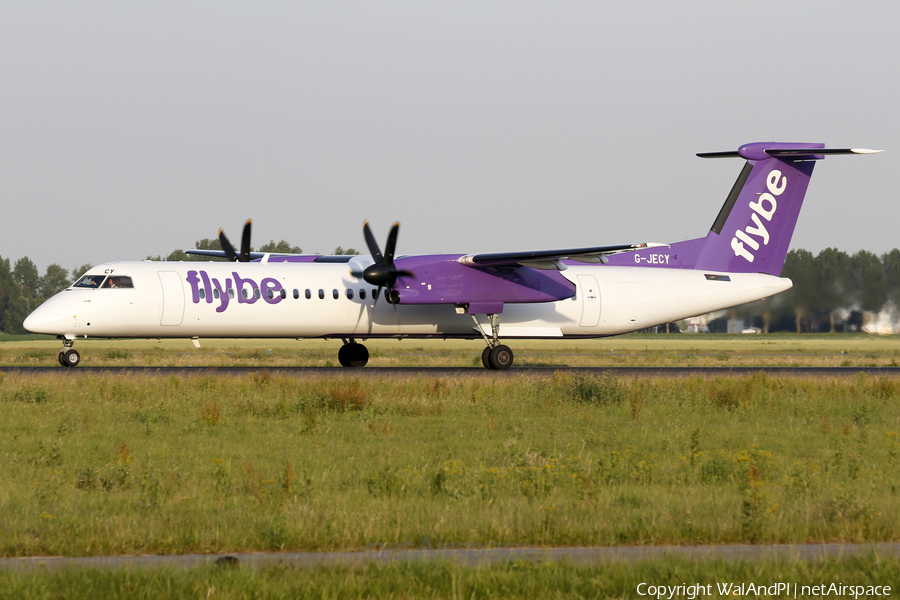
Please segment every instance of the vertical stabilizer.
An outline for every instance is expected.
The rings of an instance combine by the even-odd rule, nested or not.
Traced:
[[[870,153],[874,151],[855,149],[825,149],[824,144],[810,143],[755,143],[742,146],[738,151],[700,154],[703,158],[741,157],[747,161],[700,250],[694,268],[714,271],[780,274],[815,163],[830,154]]]

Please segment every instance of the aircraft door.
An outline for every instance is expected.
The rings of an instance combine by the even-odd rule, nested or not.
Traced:
[[[167,326],[176,326],[182,323],[184,312],[184,291],[181,276],[176,271],[159,271],[158,274],[162,287],[163,304],[160,325]]]
[[[581,297],[582,303],[582,314],[580,322],[580,327],[594,327],[598,324],[601,312],[601,300],[598,282],[593,275],[578,275],[578,293]]]

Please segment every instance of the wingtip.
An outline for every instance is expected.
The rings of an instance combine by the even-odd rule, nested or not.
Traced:
[[[853,148],[850,152],[857,154],[872,154],[884,152],[885,150],[881,149],[881,150],[868,149],[860,148]]]

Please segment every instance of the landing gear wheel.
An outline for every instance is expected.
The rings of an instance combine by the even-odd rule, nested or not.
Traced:
[[[77,350],[72,349],[68,349],[60,354],[60,361],[64,366],[69,367],[73,367],[77,366],[80,362],[80,355]]]
[[[354,368],[363,367],[367,364],[369,356],[368,350],[364,345],[356,343],[349,343],[344,345],[339,349],[338,356],[338,360],[343,367],[349,367]]]
[[[339,362],[342,367],[349,367],[349,344],[345,344],[340,347],[338,354],[338,358]]]
[[[369,356],[368,350],[364,345],[356,343],[350,345],[349,360],[349,367],[363,367],[367,364]]]
[[[494,370],[506,370],[510,368],[513,363],[513,352],[508,346],[502,345],[498,345],[491,349],[489,353],[489,363]]]
[[[483,366],[487,369],[493,369],[490,363],[489,358],[490,353],[492,349],[490,346],[484,348],[482,355],[482,360]]]
[[[61,366],[66,367],[67,365],[66,361],[65,360],[64,350],[60,350],[59,354],[58,355],[58,361]]]

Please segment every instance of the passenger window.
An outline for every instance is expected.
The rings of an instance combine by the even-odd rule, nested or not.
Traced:
[[[299,291],[298,289],[294,289],[293,292],[293,298],[295,299],[299,299]]]
[[[372,298],[377,301],[379,293],[379,288],[378,290],[377,288],[372,290]]]
[[[340,294],[339,293],[337,289],[334,289],[333,292],[333,297],[334,299],[338,299]]]
[[[306,289],[305,292],[305,297],[306,299],[310,299],[311,297],[311,291],[308,289]]]
[[[283,290],[280,290],[280,295],[281,299],[286,299],[287,295],[287,293],[285,289],[281,289]]]
[[[348,288],[347,290],[346,288],[346,295],[348,299],[352,300],[354,296],[353,290]]]
[[[365,300],[366,296],[366,292],[365,289],[360,289],[359,292],[359,298],[363,300]]]
[[[248,299],[248,292],[246,288],[242,288],[241,291],[241,297],[244,299]]]
[[[219,289],[215,288],[213,291],[213,298],[217,300],[220,298],[220,293]]]
[[[73,287],[78,288],[84,288],[95,289],[100,287],[105,277],[104,275],[85,275],[74,284]]]
[[[234,299],[235,297],[235,293],[233,288],[228,288],[227,292],[230,299]]]
[[[325,296],[323,288],[318,291],[318,295],[320,299],[324,299]]]
[[[255,299],[259,299],[260,297],[260,293],[259,289],[254,289],[254,290],[253,294]]]
[[[207,297],[206,296],[205,288],[200,288],[199,291],[199,297],[202,301],[203,300]]]

